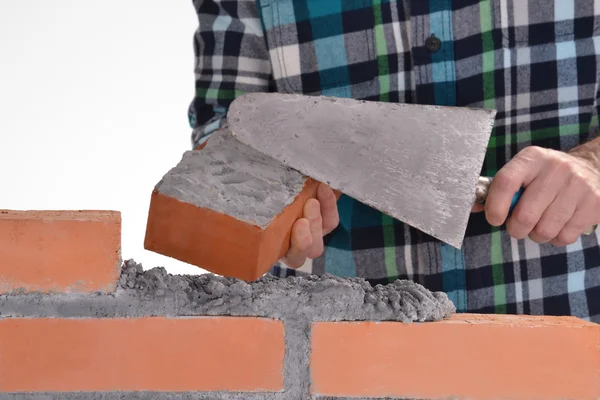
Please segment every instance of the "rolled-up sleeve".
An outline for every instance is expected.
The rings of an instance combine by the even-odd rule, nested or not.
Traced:
[[[188,114],[190,126],[192,130],[192,146],[195,148],[203,143],[214,132],[226,124],[226,116],[229,105],[238,96],[244,93],[268,91],[271,78],[271,66],[260,19],[255,0],[193,0],[198,20],[198,27],[194,35],[195,75],[195,96],[189,107]]]

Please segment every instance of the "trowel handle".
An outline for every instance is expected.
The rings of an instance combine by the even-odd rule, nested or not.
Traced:
[[[493,179],[492,177],[483,177],[483,176],[479,178],[476,189],[476,203],[484,204],[487,198],[489,187]],[[525,189],[522,188],[514,194],[511,204],[510,208],[510,212],[512,212],[520,198]]]

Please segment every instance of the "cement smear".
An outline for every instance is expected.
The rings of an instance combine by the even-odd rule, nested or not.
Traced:
[[[273,399],[290,400],[304,400],[308,399],[323,400],[381,400],[381,398],[333,397],[323,397],[317,396],[297,398],[287,396],[286,394],[254,393],[212,393],[186,392],[182,393],[168,392],[81,392],[76,393],[16,393],[4,394],[0,393],[0,400],[158,400],[267,400]],[[393,398],[396,400],[418,400],[414,398]],[[451,397],[445,400],[452,400]]]
[[[399,280],[386,286],[380,285],[373,287],[362,278],[343,278],[330,275],[318,276],[278,278],[267,274],[251,284],[237,279],[208,274],[189,276],[168,274],[164,268],[155,268],[144,272],[141,265],[129,260],[124,266],[119,283],[120,289],[129,294],[135,293],[136,297],[159,299],[168,293],[177,294],[179,310],[196,315],[252,315],[278,318],[301,317],[309,321],[336,321],[387,320],[407,322],[437,321],[454,313],[454,306],[444,292],[433,293],[418,283]]]
[[[263,228],[269,225],[272,219],[288,206],[301,191],[304,185],[305,177],[298,172],[282,164],[243,144],[234,138],[226,128],[221,131],[215,132],[208,142],[205,148],[199,151],[189,151],[184,154],[180,163],[168,172],[156,187],[160,193],[200,207],[209,208]]]
[[[145,397],[140,393],[133,394],[119,393],[97,395],[81,393],[60,397],[66,399],[116,399],[135,398],[251,400],[301,400],[310,399],[309,357],[311,324],[317,321],[398,321],[407,323],[439,320],[455,313],[455,307],[445,293],[429,291],[421,285],[410,281],[399,281],[386,285],[372,286],[361,278],[342,278],[329,275],[317,276],[279,278],[267,275],[252,283],[210,274],[189,276],[168,274],[163,267],[144,271],[141,265],[129,259],[123,267],[117,290],[113,295],[76,295],[72,294],[52,295],[30,294],[0,296],[0,317],[114,317],[223,315],[238,316],[260,316],[283,320],[285,328],[286,345],[284,393],[238,394],[234,393],[170,394]],[[41,394],[29,398],[42,399]]]

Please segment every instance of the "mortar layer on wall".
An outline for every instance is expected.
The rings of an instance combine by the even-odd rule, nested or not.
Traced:
[[[180,163],[170,170],[157,185],[156,189],[162,194],[199,207],[206,208],[228,215],[254,225],[264,228],[286,207],[291,204],[297,195],[302,191],[306,177],[294,170],[238,141],[224,128],[212,135],[204,149],[185,152]]]
[[[18,316],[99,317],[136,317],[158,315],[167,316],[218,315],[247,316],[261,316],[281,319],[303,317],[307,322],[318,321],[360,321],[364,320],[414,322],[435,321],[449,316],[455,312],[455,307],[444,292],[431,292],[420,284],[406,280],[398,280],[390,284],[373,286],[363,279],[339,277],[330,275],[280,278],[266,275],[252,283],[211,274],[193,275],[169,275],[164,268],[160,267],[144,271],[141,265],[129,260],[124,263],[116,292],[112,295],[44,294],[25,294],[0,296],[0,317]]]
[[[0,400],[105,400],[268,400],[272,399],[289,400],[307,400],[311,399],[318,400],[381,400],[381,398],[345,397],[323,397],[315,396],[304,398],[296,398],[288,397],[284,394],[252,393],[213,393],[209,394],[205,393],[188,392],[184,393],[162,392],[113,392],[91,393],[81,392],[77,393],[18,393],[4,394],[0,393]],[[418,400],[411,398],[394,398],[394,400]],[[417,399],[420,400],[428,400],[426,399]]]
[[[123,266],[117,290],[114,294],[81,295],[77,294],[17,294],[0,296],[0,318],[13,317],[46,317],[83,318],[163,316],[257,316],[283,320],[285,329],[286,353],[284,364],[284,393],[221,393],[153,394],[146,397],[141,393],[117,393],[111,394],[75,393],[59,397],[68,400],[150,398],[163,399],[280,400],[302,400],[310,398],[310,383],[309,360],[311,323],[318,321],[397,321],[406,323],[439,320],[452,315],[455,311],[454,305],[444,292],[432,292],[415,282],[399,280],[384,286],[374,286],[361,278],[343,278],[330,275],[280,278],[267,275],[252,283],[210,274],[189,276],[168,274],[163,267],[144,271],[141,265],[129,260]],[[44,394],[37,394],[30,399],[45,399]],[[25,399],[21,397],[4,397]]]

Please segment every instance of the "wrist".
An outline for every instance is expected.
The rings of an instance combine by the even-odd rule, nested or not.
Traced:
[[[576,157],[584,160],[591,164],[597,171],[600,171],[600,141],[598,138],[587,143],[577,146],[566,153]]]

